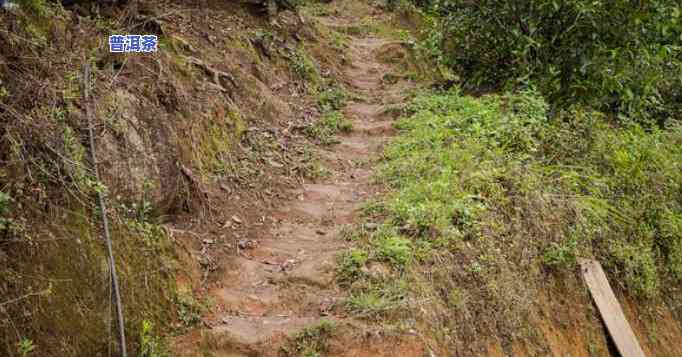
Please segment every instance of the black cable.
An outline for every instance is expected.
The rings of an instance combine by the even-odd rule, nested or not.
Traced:
[[[123,308],[121,301],[118,281],[112,245],[110,237],[108,221],[103,192],[97,189],[98,203],[100,208],[106,246],[108,254],[109,263],[112,282],[113,296],[115,302],[117,314],[117,319],[119,330],[119,341],[121,348],[121,357],[127,357],[127,352],[124,323]],[[95,179],[99,182],[100,180],[96,157],[95,143],[93,125],[89,102],[89,92],[90,64],[86,63],[84,69],[84,79],[83,77],[86,115],[88,123],[88,129],[91,157]]]

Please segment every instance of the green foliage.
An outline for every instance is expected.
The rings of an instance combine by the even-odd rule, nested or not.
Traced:
[[[179,320],[185,328],[194,326],[200,322],[201,322],[201,314],[205,307],[200,302],[195,299],[191,292],[187,292],[179,291],[175,298],[175,303],[177,307],[177,312]]]
[[[667,259],[667,266],[672,276],[679,281],[682,281],[682,213],[676,212],[668,211],[662,214],[661,227],[660,227],[662,238],[661,246]]]
[[[286,356],[292,356],[315,357],[322,356],[328,351],[328,340],[333,334],[336,326],[334,322],[329,320],[322,320],[314,325],[307,327],[295,336],[293,342],[293,346],[289,348],[283,346],[283,351]]]
[[[379,214],[385,221],[369,240],[377,258],[386,260],[400,270],[415,263],[428,262],[431,256],[442,254],[443,249],[458,252],[462,241],[470,241],[478,255],[468,264],[477,275],[485,278],[488,271],[502,269],[522,280],[534,268],[516,266],[512,261],[533,251],[537,262],[560,269],[573,267],[579,255],[594,255],[631,290],[641,296],[654,296],[661,288],[660,279],[679,279],[681,270],[682,206],[679,194],[682,183],[682,128],[673,126],[666,130],[646,130],[634,124],[615,129],[604,115],[579,109],[560,112],[550,121],[546,102],[534,91],[476,98],[462,95],[457,88],[445,93],[419,95],[408,107],[409,117],[398,119],[397,126],[403,133],[385,149],[385,161],[379,176],[394,189],[370,214]],[[357,297],[369,305],[377,300],[377,294]]]
[[[322,91],[318,97],[318,105],[320,109],[323,113],[340,110],[344,105],[348,98],[346,91],[342,88],[338,87],[333,87]]]
[[[380,292],[373,290],[363,292],[351,296],[348,300],[347,305],[350,310],[357,313],[375,313],[384,310],[390,305],[390,301],[380,294]]]
[[[10,205],[13,201],[10,195],[0,191],[0,232],[5,231],[3,230],[8,229],[12,221],[8,218],[2,217],[10,212]]]
[[[391,262],[396,266],[404,266],[408,264],[412,258],[413,254],[413,248],[410,240],[400,237],[385,237],[387,238],[380,239],[376,241],[376,248],[379,256]]]
[[[342,284],[347,285],[357,279],[361,273],[361,270],[368,261],[369,257],[368,252],[362,249],[351,249],[342,255],[341,256],[337,274],[337,278]]]
[[[430,29],[425,35],[424,45],[434,56],[457,70],[464,77],[466,86],[490,88],[532,83],[555,104],[563,105],[575,103],[587,104],[605,111],[613,111],[633,116],[639,121],[662,120],[681,114],[682,52],[682,14],[680,3],[675,0],[656,0],[636,5],[630,1],[545,0],[539,1],[492,1],[442,0],[422,1],[412,0],[426,10]]]
[[[9,207],[12,201],[12,200],[11,196],[3,192],[0,192],[0,215],[4,215],[8,213],[9,213],[10,209]]]
[[[22,338],[17,345],[17,351],[20,357],[25,357],[29,356],[31,352],[35,350],[36,346],[34,344],[32,340],[26,338]]]
[[[23,8],[27,9],[29,11],[33,14],[40,16],[44,16],[49,14],[50,10],[45,0],[14,0]]]
[[[170,355],[162,339],[154,334],[153,327],[154,327],[153,323],[147,320],[143,320],[139,336],[139,350],[138,357],[169,357]]]
[[[353,313],[371,316],[376,316],[381,314],[385,314],[391,311],[398,309],[400,305],[404,300],[407,293],[407,286],[405,280],[400,279],[392,281],[383,281],[360,288],[356,288],[346,302],[347,308]]]
[[[305,53],[305,48],[301,47],[290,53],[290,67],[293,73],[296,74],[299,79],[311,82],[314,84],[318,83],[320,81],[320,77],[319,72],[316,65],[310,57]]]
[[[327,176],[329,175],[329,171],[323,166],[320,160],[318,155],[314,152],[310,145],[303,146],[302,163],[300,169],[301,174],[305,177],[312,180]]]
[[[352,128],[352,123],[344,117],[342,113],[338,111],[334,111],[323,114],[321,118],[314,124],[305,129],[305,134],[312,138],[319,140],[323,145],[329,145],[339,142],[335,137],[335,135],[340,132],[350,132]]]
[[[545,264],[549,266],[556,266],[565,268],[574,266],[577,262],[577,240],[573,238],[574,239],[569,239],[559,242],[553,242],[544,254],[543,259]]]

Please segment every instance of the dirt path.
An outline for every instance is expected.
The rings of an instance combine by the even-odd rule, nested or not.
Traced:
[[[378,192],[370,182],[373,168],[382,146],[392,134],[392,120],[385,112],[385,101],[399,88],[385,85],[381,79],[391,69],[377,60],[376,52],[390,41],[374,37],[353,37],[347,54],[351,64],[344,73],[350,89],[364,99],[349,103],[342,111],[353,124],[353,131],[339,137],[340,143],[319,151],[326,167],[332,173],[320,183],[306,184],[295,192],[296,199],[287,202],[272,214],[275,222],[265,236],[248,238],[259,243],[255,247],[246,245],[232,265],[234,269],[223,278],[224,286],[211,292],[222,311],[212,320],[208,338],[211,352],[217,356],[275,355],[278,343],[286,336],[323,319],[342,321],[348,320],[340,306],[345,295],[335,284],[336,257],[346,243],[337,236],[343,226],[353,222],[362,203]]]

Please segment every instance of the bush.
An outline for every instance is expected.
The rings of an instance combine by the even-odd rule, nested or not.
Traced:
[[[587,104],[601,110],[635,115],[641,122],[656,119],[661,123],[669,116],[681,114],[682,92],[682,32],[680,3],[674,0],[657,0],[636,5],[630,1],[589,1],[585,0],[551,1],[436,0],[430,1],[412,0],[428,10],[432,26],[424,42],[431,47],[432,53],[461,73],[467,87],[499,88],[534,83],[552,104],[564,105],[575,103]]]

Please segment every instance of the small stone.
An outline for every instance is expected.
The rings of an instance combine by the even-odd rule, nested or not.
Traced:
[[[240,249],[252,249],[256,247],[257,247],[258,243],[257,241],[246,239],[242,239],[238,241],[238,245]]]
[[[316,233],[319,235],[324,235],[327,233],[323,230],[318,229],[317,231],[316,229]]]
[[[234,215],[231,218],[235,223],[240,224],[242,223],[242,221],[238,216]]]
[[[215,240],[211,239],[204,239],[203,242],[205,244],[214,244],[215,242]]]

